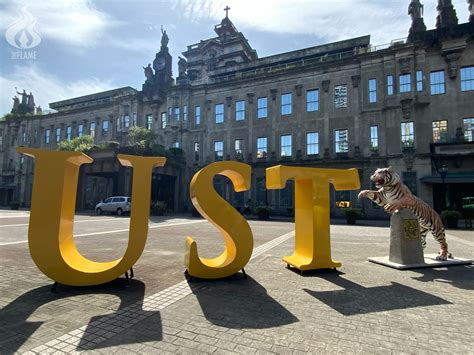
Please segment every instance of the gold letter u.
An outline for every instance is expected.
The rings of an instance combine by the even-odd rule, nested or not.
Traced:
[[[133,266],[142,254],[147,239],[151,184],[151,175],[154,167],[164,166],[167,158],[159,157],[141,157],[129,155],[117,155],[121,165],[133,167],[132,201],[129,237],[127,248],[123,257],[109,262],[95,262],[82,256],[77,249],[73,237],[73,230],[77,185],[80,166],[85,163],[91,163],[93,159],[80,152],[71,152],[55,151],[27,148],[17,148],[18,152],[35,158],[35,174],[33,187],[28,236],[30,253],[35,263],[42,272],[55,281],[65,285],[78,286],[102,284],[115,279],[124,273]]]

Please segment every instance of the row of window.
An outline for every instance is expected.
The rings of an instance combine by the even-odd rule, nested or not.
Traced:
[[[430,72],[430,94],[434,96],[446,93],[445,70],[442,70]],[[474,91],[474,66],[461,68],[460,72],[461,82],[460,80],[461,87],[461,91]],[[399,93],[407,93],[412,91],[412,74],[409,73],[399,75]],[[377,103],[377,79],[369,79],[368,86],[368,95],[370,103]],[[415,88],[417,92],[422,92],[424,89],[423,71],[416,71],[415,78]],[[395,93],[394,75],[387,75],[386,81],[387,95],[392,97]]]
[[[438,95],[446,93],[446,89],[445,74],[444,70],[430,72],[430,89],[431,95]],[[469,91],[474,90],[474,66],[461,68],[460,72],[461,80],[461,91]],[[311,89],[306,91],[306,112],[315,112],[319,110],[320,100],[320,94],[319,89]],[[346,108],[348,101],[347,92],[348,94],[347,85],[337,85],[334,89],[334,102],[335,108]],[[291,115],[293,112],[293,94],[290,92],[286,93],[282,93],[280,99],[280,115]],[[165,128],[167,124],[168,120],[172,118],[178,122],[181,118],[181,114],[180,107],[169,107],[167,112],[161,112],[161,128]],[[399,85],[398,89],[399,93],[407,93],[412,91],[412,73],[407,73],[399,75]],[[257,118],[268,118],[268,97],[257,97]],[[239,100],[235,102],[235,121],[242,121],[246,119],[246,100]],[[368,95],[370,103],[377,103],[377,79],[373,78],[368,80]],[[225,116],[223,103],[216,103],[214,112],[216,124],[223,123]],[[392,97],[395,93],[395,80],[393,75],[388,75],[386,81],[387,95]],[[416,92],[422,92],[424,89],[423,71],[417,71],[415,75]],[[194,106],[194,118],[196,126],[201,123],[201,106]],[[188,106],[184,105],[182,113],[182,120],[188,121]],[[147,128],[152,130],[153,124],[153,118],[151,114],[147,116]]]
[[[437,143],[447,142],[448,138],[448,124],[447,120],[432,121],[432,142]],[[401,122],[401,135],[402,147],[407,148],[413,148],[415,145],[415,135],[414,122],[410,121],[411,122]],[[465,141],[472,142],[474,137],[474,118],[467,118],[463,120],[464,136]]]
[[[54,139],[55,143],[60,143],[62,139],[62,127],[56,127],[53,132],[50,128],[45,129],[44,134],[44,144],[51,144],[52,133],[54,133]],[[96,129],[96,123],[92,121],[89,125],[87,133],[85,130],[88,128],[81,124],[77,125],[77,137],[80,137],[86,134],[91,135],[89,136],[95,137]],[[103,137],[107,136],[109,129],[109,121],[103,119],[101,129],[102,127],[101,133]],[[70,140],[75,137],[73,135],[73,130],[72,126],[67,126],[65,132],[66,132],[65,137],[66,140]]]
[[[400,133],[401,143],[403,148],[413,148],[415,144],[415,138],[414,121],[402,122],[400,128]],[[349,135],[347,129],[339,129],[334,131],[334,148],[336,153],[348,153],[349,149]],[[433,142],[442,142],[447,140],[447,120],[432,121],[432,126]],[[308,132],[306,135],[306,155],[310,156],[319,154],[319,132]],[[280,135],[280,157],[291,157],[293,153],[292,144],[292,134]],[[268,153],[268,137],[258,137],[256,141],[257,155],[257,159],[266,158]],[[474,135],[474,118],[464,119],[464,133],[466,141],[472,142]],[[378,126],[370,126],[370,147],[372,151],[377,151],[379,147]],[[214,146],[215,160],[222,160],[224,156],[224,141],[215,141]],[[234,142],[234,151],[237,157],[243,157],[243,149],[244,143],[243,139],[236,139]],[[194,150],[197,161],[199,155],[199,142],[194,142]]]
[[[307,107],[307,112],[319,111],[319,89],[313,89],[307,91],[306,95],[307,99],[306,105]],[[161,114],[160,125],[162,129],[166,128],[167,124],[169,118],[173,117],[174,120],[178,121],[181,119],[180,112],[180,107],[169,107],[168,112],[162,112]],[[292,93],[285,93],[281,95],[281,115],[288,115],[292,114],[292,102],[293,100]],[[257,118],[268,118],[268,97],[259,97],[257,100]],[[246,101],[240,100],[235,102],[235,117],[236,121],[242,121],[246,119]],[[215,104],[215,123],[223,123],[225,114],[224,111],[224,103]],[[195,124],[198,125],[201,123],[201,106],[194,106],[194,116]],[[153,117],[150,113],[147,117],[147,128],[152,130],[153,124]],[[188,116],[188,107],[186,104],[183,108],[183,114],[182,119],[187,122]]]

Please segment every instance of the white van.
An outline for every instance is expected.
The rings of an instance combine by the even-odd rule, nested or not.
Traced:
[[[120,216],[124,213],[129,213],[131,206],[131,198],[124,196],[113,196],[115,197],[110,197],[102,201],[95,206],[96,215],[100,215],[104,212],[108,212],[115,213]]]

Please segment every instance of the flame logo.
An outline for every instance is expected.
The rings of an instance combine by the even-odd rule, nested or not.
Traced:
[[[36,20],[34,16],[28,11],[26,7],[23,7],[21,10],[20,15],[15,22],[12,23],[8,28],[6,32],[5,37],[8,43],[14,47],[20,49],[29,49],[33,48],[37,46],[41,43],[41,38],[35,28]]]

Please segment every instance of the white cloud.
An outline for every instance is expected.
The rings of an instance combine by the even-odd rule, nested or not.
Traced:
[[[3,19],[0,25],[0,29],[5,29],[18,19],[21,8],[25,7],[34,17],[37,21],[37,30],[43,39],[51,39],[67,45],[78,47],[94,47],[99,41],[108,29],[120,23],[118,21],[105,13],[100,11],[88,0],[16,0],[7,4],[3,4],[0,8],[0,15]]]
[[[0,97],[0,115],[10,112],[13,103],[12,99],[15,94],[15,87],[21,92],[24,88],[28,92],[32,92],[35,97],[35,103],[44,109],[48,108],[48,103],[103,91],[111,89],[116,87],[109,81],[93,77],[70,82],[66,82],[53,75],[44,72],[35,65],[19,65],[14,68],[13,73],[0,76],[0,86],[2,93]]]
[[[239,30],[244,32],[246,28],[280,34],[307,34],[314,35],[327,41],[335,41],[368,34],[372,35],[372,44],[380,44],[389,43],[394,39],[406,37],[410,26],[410,18],[407,13],[409,0],[295,0],[291,1],[283,0],[262,1],[248,0],[180,0],[174,5],[188,18],[193,21],[208,19],[218,21],[224,17],[224,7],[228,4],[231,8],[229,16]],[[429,29],[435,26],[436,14],[436,0],[425,0],[425,23]],[[453,0],[454,5],[461,23],[466,22],[468,17],[467,4],[465,0]]]

